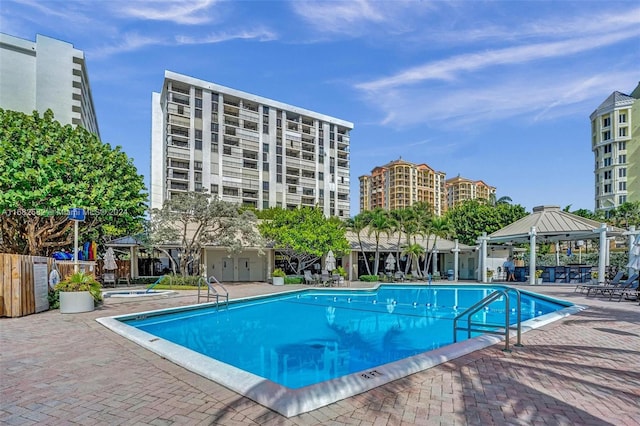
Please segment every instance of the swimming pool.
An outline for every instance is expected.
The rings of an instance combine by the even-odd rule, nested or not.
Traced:
[[[439,286],[391,285],[367,290],[327,289],[305,290],[232,302],[227,306],[217,307],[211,304],[99,319],[101,323],[189,369],[219,382],[287,416],[310,410],[396,379],[479,348],[500,341],[498,337],[485,335],[453,345],[453,317],[494,291],[498,286]],[[523,291],[522,302],[522,319],[526,328],[556,312],[563,317],[570,304]],[[501,297],[474,316],[474,321],[505,322],[505,299]],[[514,307],[509,316],[512,325],[516,320],[516,311]],[[458,340],[465,339],[467,333],[459,333]],[[454,352],[444,349],[453,346]]]

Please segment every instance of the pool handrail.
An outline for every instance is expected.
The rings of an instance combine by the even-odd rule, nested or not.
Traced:
[[[206,297],[208,302],[210,298],[212,292],[216,299],[216,307],[220,306],[219,305],[220,299],[221,294],[215,289],[214,283],[218,285],[224,292],[225,302],[228,307],[229,300],[229,294],[227,289],[212,275],[208,279],[203,276],[200,277],[198,281],[198,303],[200,303],[201,294],[200,293],[201,287],[201,283],[205,282],[204,283],[207,287],[207,293]]]
[[[162,275],[164,276],[161,276],[153,283],[146,289],[145,293],[147,293],[151,292],[152,289],[163,280],[166,276],[167,275]]]
[[[465,310],[454,318],[453,325],[454,342],[457,342],[457,334],[458,330],[466,330],[470,339],[472,331],[495,334],[504,334],[505,338],[505,347],[502,351],[510,352],[509,340],[511,327],[509,323],[510,308],[509,291],[513,291],[516,293],[517,313],[517,321],[516,325],[517,333],[517,343],[514,345],[519,347],[523,346],[521,342],[521,292],[515,288],[506,288],[502,289],[497,289],[484,298]],[[488,305],[501,296],[505,297],[505,325],[498,324],[474,323],[470,318],[481,309]],[[457,321],[467,314],[467,327],[457,327]],[[504,331],[487,330],[491,327],[502,328]],[[485,328],[474,328],[474,326],[483,327]]]

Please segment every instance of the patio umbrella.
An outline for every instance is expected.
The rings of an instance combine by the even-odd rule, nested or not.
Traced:
[[[386,258],[385,265],[385,269],[388,270],[394,271],[395,269],[396,262],[395,258],[392,253],[389,253],[388,257]]]
[[[332,251],[333,250],[329,250],[326,257],[325,262],[325,266],[328,271],[332,271],[336,269],[335,263],[336,265],[336,260]]]
[[[636,272],[640,272],[640,235],[637,235],[634,242],[631,246],[629,253],[629,261],[626,267],[634,269]]]
[[[106,251],[104,257],[104,264],[103,268],[106,270],[114,270],[118,268],[118,267],[115,260],[115,255],[113,250],[110,246]]]

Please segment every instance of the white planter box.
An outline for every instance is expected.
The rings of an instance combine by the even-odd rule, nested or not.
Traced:
[[[74,313],[89,312],[94,310],[94,300],[89,290],[84,292],[59,292],[60,308],[60,312],[64,314],[69,313]]]
[[[273,283],[273,285],[284,285],[284,277],[272,277]]]

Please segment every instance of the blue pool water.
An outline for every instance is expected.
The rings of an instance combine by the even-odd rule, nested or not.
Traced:
[[[267,379],[289,388],[299,388],[353,373],[371,369],[381,365],[453,343],[453,317],[491,293],[495,288],[468,286],[380,286],[377,290],[310,290],[232,303],[227,307],[210,307],[160,314],[148,313],[142,316],[120,319],[124,323],[156,336]],[[522,292],[522,322],[569,306]],[[472,320],[492,323],[505,323],[505,302],[502,297],[474,316]],[[516,322],[516,310],[510,312],[511,324]],[[511,306],[516,306],[514,293],[510,293]],[[464,340],[468,334],[460,332],[457,340]]]

